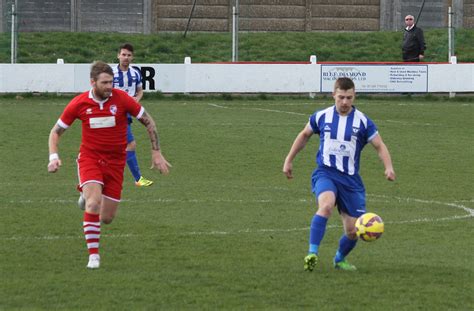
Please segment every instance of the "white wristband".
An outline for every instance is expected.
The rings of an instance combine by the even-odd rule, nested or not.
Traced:
[[[53,153],[49,155],[49,161],[51,162],[53,160],[59,159],[58,153]]]

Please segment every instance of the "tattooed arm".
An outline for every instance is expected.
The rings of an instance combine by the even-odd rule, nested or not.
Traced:
[[[49,157],[48,172],[53,173],[54,173],[58,170],[62,163],[58,155],[58,145],[60,138],[60,136],[67,130],[61,127],[57,124],[55,124],[50,132],[48,144],[49,146]]]
[[[155,150],[159,151],[160,149],[159,139],[155,123],[151,116],[145,111],[142,116],[139,120],[147,129],[150,138],[152,150]]]
[[[171,166],[166,160],[162,154],[161,154],[159,138],[157,131],[156,125],[152,117],[145,111],[142,116],[139,120],[147,129],[151,144],[152,152],[152,164],[151,168],[156,168],[163,174],[168,174]]]

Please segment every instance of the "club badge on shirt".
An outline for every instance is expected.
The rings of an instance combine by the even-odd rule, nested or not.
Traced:
[[[111,115],[116,115],[117,111],[117,106],[115,105],[111,105],[110,108],[110,112],[113,114]]]

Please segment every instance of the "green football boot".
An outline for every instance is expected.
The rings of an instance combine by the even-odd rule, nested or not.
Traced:
[[[356,267],[348,262],[344,259],[343,261],[338,262],[334,262],[334,265],[335,269],[347,271],[356,271],[357,269]]]
[[[309,253],[304,259],[304,270],[307,271],[313,271],[313,270],[316,265],[318,261],[318,257],[316,254],[312,253]]]

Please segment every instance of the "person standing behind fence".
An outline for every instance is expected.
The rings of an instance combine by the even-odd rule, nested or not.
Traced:
[[[143,96],[142,80],[141,71],[131,65],[133,58],[134,49],[132,45],[127,42],[119,47],[118,53],[117,57],[119,61],[118,65],[113,67],[114,77],[113,84],[114,88],[120,89],[139,102]],[[143,177],[141,173],[136,155],[136,142],[131,128],[132,118],[129,114],[128,118],[127,137],[127,164],[134,178],[136,186],[143,187],[151,186],[154,182]]]
[[[416,26],[415,20],[412,15],[407,15],[405,18],[405,25],[406,25],[403,38],[402,50],[403,62],[419,62],[423,60],[424,56],[424,52],[426,48],[423,31],[422,29]]]

